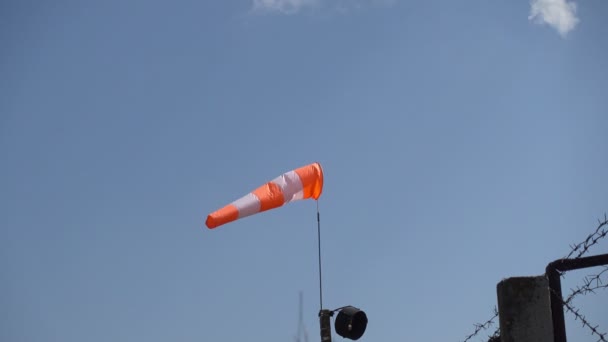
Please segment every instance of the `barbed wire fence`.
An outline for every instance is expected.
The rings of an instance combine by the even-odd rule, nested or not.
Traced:
[[[494,311],[493,316],[483,323],[478,323],[474,324],[475,328],[475,329],[471,334],[466,337],[464,341],[468,341],[472,338],[479,334],[481,331],[486,330],[491,326],[494,324],[494,320],[498,317],[498,311],[496,307],[494,307]]]
[[[581,322],[583,326],[589,329],[592,335],[598,336],[598,342],[607,342],[608,333],[599,331],[599,325],[593,325],[572,303],[575,298],[579,296],[584,295],[608,288],[608,266],[604,266],[602,270],[596,274],[587,276],[584,279],[583,284],[578,286],[570,292],[566,299],[562,299],[562,303],[567,312],[571,313],[575,319]],[[591,248],[608,235],[608,217],[605,213],[603,220],[598,220],[598,225],[594,232],[590,233],[584,240],[579,243],[570,246],[570,252],[562,259],[578,259],[586,255]],[[483,332],[498,324],[495,322],[498,317],[498,309],[494,307],[493,315],[487,320],[482,323],[475,323],[473,332],[465,337],[464,342],[468,342]],[[500,342],[500,327],[496,327],[493,333],[487,336],[489,342]]]
[[[591,331],[592,335],[596,335],[599,339],[597,341],[607,342],[605,338],[607,334],[606,332],[602,333],[598,330],[599,325],[593,325],[588,321],[584,315],[580,314],[580,310],[575,308],[570,304],[565,301],[562,301],[563,306],[567,309],[567,311],[571,313],[575,316],[575,320],[581,320],[583,327],[587,327]]]

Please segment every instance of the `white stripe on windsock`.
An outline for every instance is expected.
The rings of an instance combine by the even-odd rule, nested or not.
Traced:
[[[257,196],[251,193],[250,193],[237,200],[232,203],[237,209],[239,214],[238,217],[241,218],[249,216],[259,212],[261,207],[261,203]]]
[[[298,174],[294,171],[290,171],[272,180],[273,183],[280,187],[284,198],[284,203],[288,203],[295,200],[299,200],[303,198],[303,188],[302,183]]]

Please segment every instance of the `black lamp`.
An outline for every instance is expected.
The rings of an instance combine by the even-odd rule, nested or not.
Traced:
[[[335,329],[336,333],[344,338],[355,340],[359,339],[364,334],[368,321],[366,314],[361,310],[352,306],[347,306],[342,308],[341,308],[335,319]]]

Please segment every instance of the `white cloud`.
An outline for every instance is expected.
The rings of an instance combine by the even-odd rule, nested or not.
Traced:
[[[293,14],[305,9],[322,8],[324,9],[335,10],[342,13],[347,12],[351,9],[361,9],[365,5],[390,7],[395,4],[397,0],[314,0],[253,0],[253,10],[260,12],[274,12],[286,14]]]
[[[318,4],[318,0],[253,0],[253,6],[254,10],[265,11],[272,11],[284,13],[289,14],[295,13],[306,7],[313,7]]]
[[[575,2],[566,0],[530,0],[531,8],[529,18],[529,20],[534,21],[539,24],[548,24],[559,32],[562,37],[565,37],[567,33],[574,29],[579,20],[576,16],[576,12],[577,6]]]

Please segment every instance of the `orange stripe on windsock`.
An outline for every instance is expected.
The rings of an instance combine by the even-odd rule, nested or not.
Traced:
[[[237,220],[239,214],[237,208],[233,204],[229,204],[208,216],[206,222],[207,227],[211,229],[230,222]]]
[[[319,163],[314,163],[283,174],[230,204],[210,214],[207,218],[206,223],[207,227],[211,229],[219,226],[253,214],[279,207],[291,201],[310,198],[318,199],[322,193],[323,183],[323,174],[322,169]]]
[[[284,197],[281,189],[276,183],[270,182],[262,186],[252,192],[260,201],[260,212],[279,207],[284,204]]]
[[[322,169],[319,163],[315,163],[296,169],[295,171],[299,176],[303,186],[303,190],[304,194],[303,198],[306,199],[311,197],[315,199],[315,200],[319,198],[322,192],[323,184],[323,174]]]

